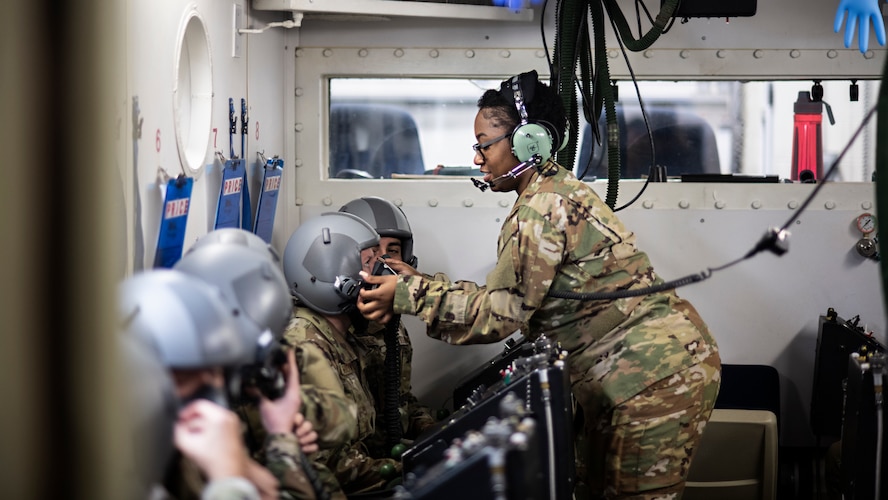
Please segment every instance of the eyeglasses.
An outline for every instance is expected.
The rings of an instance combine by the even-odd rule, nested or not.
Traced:
[[[483,151],[485,151],[494,144],[511,136],[513,132],[509,132],[503,135],[502,135],[483,143],[477,143],[472,146],[473,151],[477,154],[480,154],[483,160],[486,161]]]

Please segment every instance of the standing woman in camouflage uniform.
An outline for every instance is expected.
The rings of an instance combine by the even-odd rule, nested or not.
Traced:
[[[380,288],[362,291],[358,306],[367,319],[384,322],[393,314],[415,314],[427,323],[429,336],[454,344],[490,343],[502,340],[519,330],[531,340],[545,334],[568,350],[572,392],[583,412],[581,464],[580,475],[593,494],[608,498],[678,498],[683,490],[692,456],[716,400],[720,377],[720,361],[716,343],[693,306],[670,291],[612,300],[584,301],[551,297],[550,291],[589,293],[641,289],[664,283],[654,272],[646,254],[635,247],[635,237],[591,188],[550,158],[562,142],[567,121],[558,93],[538,81],[535,70],[504,81],[499,90],[487,90],[480,99],[474,127],[477,140],[474,160],[492,191],[515,191],[518,197],[502,227],[498,242],[498,260],[484,287],[468,282],[438,282],[422,276],[369,276],[364,279]]]

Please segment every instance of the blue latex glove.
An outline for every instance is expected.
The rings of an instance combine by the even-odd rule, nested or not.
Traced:
[[[871,18],[876,37],[880,45],[885,45],[886,39],[884,23],[879,5],[880,0],[840,0],[834,23],[834,31],[839,33],[846,10],[849,13],[845,31],[844,44],[846,48],[850,47],[856,26],[859,20],[860,25],[859,38],[859,49],[861,53],[866,53],[868,48],[869,28],[869,22]]]

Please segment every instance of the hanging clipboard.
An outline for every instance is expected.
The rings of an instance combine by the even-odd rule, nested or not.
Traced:
[[[187,220],[190,207],[190,201],[193,185],[193,178],[187,177],[183,174],[174,179],[169,179],[167,183],[166,194],[164,199],[163,212],[154,263],[154,268],[170,268],[182,257]]]
[[[254,233],[259,236],[268,243],[271,243],[277,200],[281,184],[284,161],[278,157],[274,157],[265,161],[262,187],[257,205],[256,220],[254,225],[255,229]]]
[[[231,158],[223,161],[223,176],[217,208],[215,229],[226,228],[242,228],[251,231],[252,221],[252,214],[245,160],[243,156],[245,147],[246,125],[247,117],[245,100],[241,98],[241,117],[242,123],[241,154],[239,158],[234,152],[234,137],[237,132],[237,120],[234,108],[234,99],[229,98],[229,137]]]

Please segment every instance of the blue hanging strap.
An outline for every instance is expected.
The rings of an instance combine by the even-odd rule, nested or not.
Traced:
[[[249,192],[249,180],[247,176],[245,157],[245,145],[248,126],[248,117],[245,99],[241,97],[241,153],[240,157],[242,162],[244,162],[243,177],[242,215],[241,220],[241,228],[248,231],[252,231],[252,219],[251,198]]]
[[[268,243],[271,243],[274,222],[276,210],[276,205],[281,183],[284,161],[278,157],[274,157],[266,160],[264,170],[264,177],[257,207],[255,227],[255,234],[259,236]]]
[[[154,268],[170,268],[181,258],[183,249],[187,221],[193,184],[193,178],[187,177],[183,174],[174,179],[170,179],[167,184],[164,206],[154,263]]]
[[[237,132],[235,111],[234,106],[234,102],[233,98],[229,98],[229,134],[230,158],[237,158],[234,150],[234,137]]]

